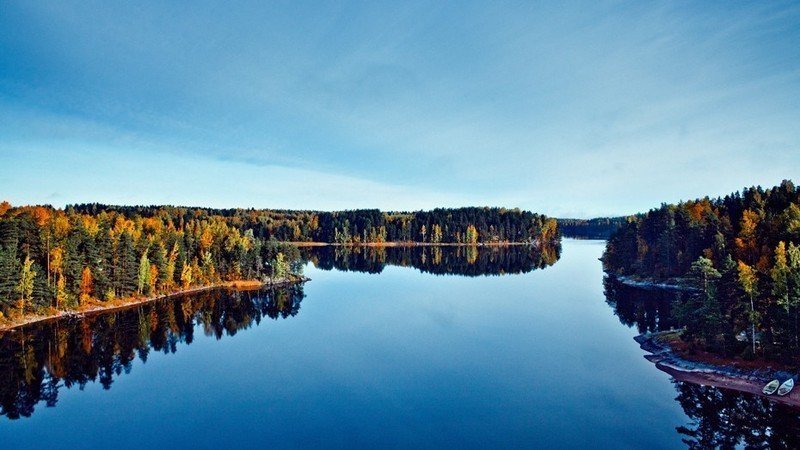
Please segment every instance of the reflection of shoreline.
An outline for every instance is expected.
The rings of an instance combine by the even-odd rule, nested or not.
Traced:
[[[560,246],[539,248],[534,246],[421,245],[405,246],[328,246],[300,247],[302,258],[321,270],[353,271],[371,273],[380,273],[388,266],[412,267],[424,273],[440,275],[481,276],[525,273],[553,265],[560,257]]]
[[[207,289],[194,294],[162,299],[120,310],[89,315],[78,320],[65,319],[33,324],[11,333],[0,334],[0,416],[15,419],[32,415],[38,403],[56,406],[60,388],[83,387],[89,382],[98,382],[108,390],[118,376],[130,372],[136,359],[146,362],[150,353],[174,353],[183,345],[190,345],[198,332],[215,339],[234,335],[253,326],[261,324],[263,319],[284,319],[298,315],[304,297],[303,286],[298,283],[283,283],[283,287],[276,287],[264,290]]]
[[[22,321],[4,325],[0,325],[0,336],[7,332],[14,332],[19,328],[35,324],[44,323],[61,319],[76,318],[81,318],[99,314],[115,312],[161,300],[172,299],[203,292],[228,289],[236,291],[258,290],[289,285],[309,281],[308,278],[300,276],[282,279],[276,279],[265,282],[254,280],[244,280],[219,283],[205,286],[201,286],[152,297],[133,297],[121,299],[107,304],[95,304],[86,308],[67,311],[59,311],[55,314],[26,316]]]
[[[675,279],[660,281],[649,279],[640,279],[633,277],[615,274],[606,272],[607,277],[612,278],[622,284],[636,288],[650,290],[658,290],[658,289],[679,291],[692,292],[699,292],[699,289],[688,285],[686,280]]]
[[[315,242],[301,242],[287,242],[298,247],[324,247],[328,246],[349,247],[443,247],[496,247],[519,246],[528,246],[537,247],[543,245],[536,242],[496,242],[470,243],[442,243],[420,242],[376,242],[354,243],[337,243]]]
[[[800,408],[800,390],[796,390],[784,397],[763,395],[762,389],[765,384],[775,378],[783,380],[788,379],[793,373],[779,370],[777,363],[754,361],[734,361],[708,353],[687,354],[682,350],[676,328],[681,328],[672,316],[672,309],[675,303],[682,301],[682,296],[692,294],[682,290],[666,289],[655,286],[632,285],[617,277],[607,275],[604,279],[604,293],[607,301],[622,324],[638,329],[640,335],[634,338],[643,350],[649,353],[644,357],[659,369],[672,376],[675,380],[703,386],[711,386],[754,395],[795,408]],[[760,368],[770,363],[774,367]]]
[[[677,354],[663,338],[675,332],[666,332],[641,335],[633,338],[640,344],[641,348],[651,354],[644,356],[648,361],[653,362],[658,369],[668,374],[678,381],[738,391],[765,398],[773,402],[787,405],[796,408],[800,408],[800,390],[794,390],[784,397],[775,395],[767,396],[762,393],[763,386],[773,379],[785,380],[793,375],[789,373],[769,368],[758,370],[748,370],[731,366],[691,361]]]

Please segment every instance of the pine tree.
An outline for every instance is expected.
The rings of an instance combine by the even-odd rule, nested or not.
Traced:
[[[132,236],[125,230],[120,236],[116,250],[114,270],[115,294],[118,296],[124,297],[136,292],[138,284],[138,274],[135,253]]]
[[[6,249],[0,244],[0,310],[10,310],[13,306],[14,299],[17,298],[18,279],[20,272],[20,263],[17,258],[15,249]]]
[[[152,278],[151,282],[155,287],[156,290],[163,290],[167,283],[168,278],[167,269],[167,254],[163,243],[159,242],[153,254],[153,264],[155,267],[157,276]]]

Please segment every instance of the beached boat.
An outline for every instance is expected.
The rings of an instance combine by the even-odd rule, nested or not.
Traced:
[[[775,393],[778,389],[780,384],[779,380],[776,379],[770,382],[764,387],[762,392],[767,395],[771,395]]]
[[[778,395],[782,396],[786,395],[792,390],[794,386],[794,382],[793,378],[790,378],[784,382],[779,388],[777,392]]]

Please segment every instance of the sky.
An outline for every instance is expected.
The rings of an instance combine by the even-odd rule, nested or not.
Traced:
[[[407,210],[462,206],[517,207],[560,217],[587,217],[633,214],[668,202],[726,194],[750,185],[772,186],[800,175],[800,2],[501,2],[379,2],[40,1],[4,0],[0,5],[0,198],[15,204],[111,203],[333,210],[360,208]]]

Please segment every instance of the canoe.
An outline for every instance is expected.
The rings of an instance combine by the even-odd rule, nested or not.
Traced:
[[[776,379],[770,382],[764,387],[762,392],[767,395],[771,395],[775,393],[778,389],[780,384],[779,380]]]
[[[793,378],[790,378],[784,382],[779,388],[777,392],[778,395],[782,396],[786,395],[792,390],[794,386],[794,382]]]

